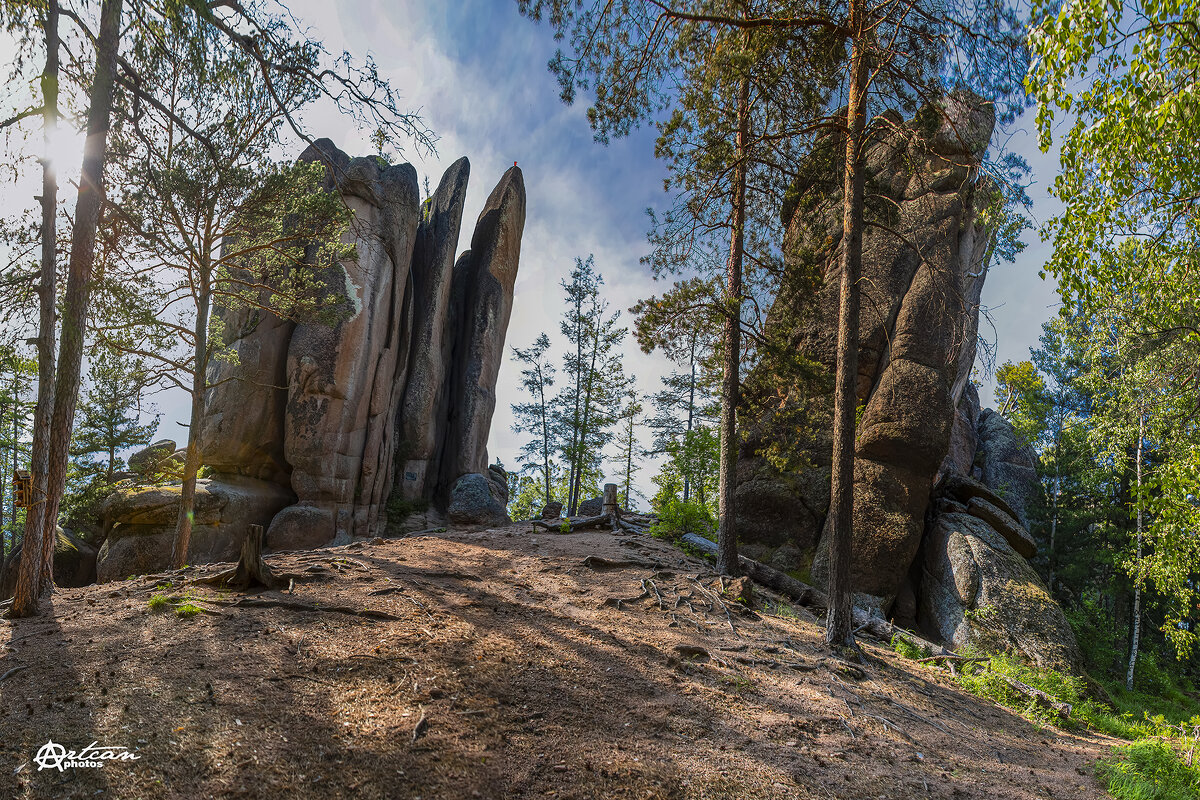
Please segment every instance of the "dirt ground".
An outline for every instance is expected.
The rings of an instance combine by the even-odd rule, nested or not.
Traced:
[[[0,798],[664,798],[1012,799],[1105,797],[1091,771],[1112,740],[1037,727],[998,706],[958,691],[947,676],[868,643],[863,668],[828,658],[812,615],[777,605],[777,598],[759,590],[755,614],[717,597],[722,585],[705,564],[649,537],[595,531],[561,535],[515,527],[482,531],[455,531],[267,557],[276,570],[301,574],[291,591],[258,593],[253,601],[283,604],[231,606],[245,596],[186,583],[205,569],[59,591],[52,597],[53,615],[0,623]],[[51,740],[77,752],[90,743],[125,748],[138,759],[105,761],[103,767],[39,768],[34,756]],[[150,611],[148,600],[170,580],[170,593],[210,598],[209,612],[189,618]]]

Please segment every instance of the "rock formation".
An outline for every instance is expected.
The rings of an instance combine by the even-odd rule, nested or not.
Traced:
[[[190,560],[196,562],[233,558],[248,523],[264,524],[268,549],[309,548],[385,531],[390,509],[397,515],[432,505],[444,511],[457,481],[472,474],[489,487],[489,520],[503,517],[508,483],[487,467],[486,448],[525,221],[525,194],[521,171],[515,167],[506,172],[478,219],[469,252],[455,259],[470,167],[465,157],[449,167],[433,197],[420,204],[416,171],[410,164],[388,165],[375,157],[351,158],[322,138],[299,158],[326,164],[326,190],[339,192],[355,215],[344,243],[354,245],[354,257],[317,271],[322,288],[321,307],[337,321],[288,320],[254,307],[217,308],[226,344],[237,357],[212,363],[200,438],[204,462],[213,474],[199,486]],[[101,581],[163,566],[169,553],[178,487],[119,492],[105,508],[108,536],[100,555]]]
[[[987,463],[989,452],[1004,454],[1003,465],[1016,463],[1020,470],[985,470],[982,482],[951,466],[933,489],[934,509],[927,525],[919,562],[922,577],[916,591],[919,597],[916,622],[926,631],[954,648],[973,646],[989,651],[1014,651],[1036,665],[1068,670],[1080,666],[1081,655],[1065,615],[1028,561],[1038,549],[1025,521],[1025,505],[1038,489],[1032,452],[1019,440],[1011,425],[1000,415],[985,409],[979,416],[978,451],[973,460]]]
[[[980,407],[970,376],[975,359],[979,304],[993,237],[980,215],[993,194],[978,168],[995,124],[991,107],[954,94],[906,123],[897,113],[886,114],[872,127],[865,155],[871,197],[864,246],[857,395],[861,410],[855,458],[852,579],[860,601],[957,646],[983,641],[969,621],[992,617],[989,642],[1023,652],[1038,663],[1075,664],[1078,653],[1062,614],[1025,559],[1037,551],[1028,530],[1027,505],[1038,489],[1032,455],[1018,444],[1004,418]],[[770,372],[747,376],[747,393],[758,416],[747,415],[736,499],[739,532],[761,560],[788,553],[786,560],[823,583],[826,547],[822,546],[829,497],[832,396],[840,277],[841,199],[836,160],[844,144],[832,135],[822,142],[793,186],[784,213],[786,274],[767,324],[823,372],[823,378],[781,387]],[[1052,633],[1036,635],[1041,623]]]
[[[864,237],[858,392],[863,411],[859,427],[854,482],[855,502],[853,579],[861,592],[880,597],[886,606],[899,592],[918,548],[931,485],[948,449],[953,415],[975,357],[975,323],[991,233],[978,222],[978,207],[988,199],[976,173],[995,121],[989,105],[979,109],[950,98],[943,113],[930,109],[907,124],[893,112],[876,125],[864,156],[875,201]],[[789,270],[768,324],[794,327],[791,338],[797,348],[831,375],[834,371],[840,275],[841,200],[829,159],[842,148],[834,136],[818,146],[810,172],[795,184],[785,249]],[[801,459],[815,467],[782,474],[756,453],[764,440],[782,437],[769,420],[751,421],[749,440],[739,467],[738,525],[752,536],[768,531],[775,544],[789,543],[817,553],[829,499],[831,393],[796,387],[788,399],[804,407],[818,433],[802,446]],[[821,270],[820,287],[809,300],[809,288],[815,270]]]

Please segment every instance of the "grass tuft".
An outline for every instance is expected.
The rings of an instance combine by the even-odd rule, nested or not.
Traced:
[[[1200,800],[1200,771],[1193,765],[1186,764],[1168,743],[1155,739],[1141,741],[1115,748],[1114,757],[1097,763],[1097,775],[1115,800]]]

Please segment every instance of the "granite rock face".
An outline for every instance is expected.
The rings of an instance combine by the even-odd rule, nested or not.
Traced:
[[[508,170],[492,192],[478,218],[468,253],[460,258],[454,269],[452,292],[453,311],[450,316],[455,338],[448,373],[447,396],[448,422],[440,466],[441,484],[438,491],[447,491],[462,474],[486,472],[488,459],[486,447],[491,418],[496,405],[495,384],[504,355],[504,342],[511,311],[526,213],[526,199],[522,173],[516,165]]]
[[[904,582],[919,545],[931,487],[949,447],[955,409],[974,360],[978,303],[992,234],[978,218],[987,193],[975,178],[995,120],[990,105],[975,109],[951,100],[944,104],[948,121],[939,126],[929,121],[943,118],[941,111],[927,110],[908,123],[891,113],[873,127],[865,156],[872,193],[884,199],[868,209],[868,219],[879,223],[865,229],[857,395],[863,407],[856,450],[853,577],[858,590],[890,604]],[[786,332],[796,348],[831,376],[835,370],[840,273],[841,197],[834,168],[841,141],[833,136],[817,147],[811,169],[794,184],[785,248],[788,272],[767,323]],[[767,528],[774,543],[785,541],[816,554],[813,574],[820,579],[825,564],[821,539],[829,503],[831,391],[798,386],[788,389],[788,401],[802,410],[813,433],[795,447],[797,459],[812,468],[783,474],[757,454],[764,442],[790,438],[773,419],[750,420],[739,470],[737,508],[739,529],[755,535]],[[946,127],[962,132],[956,144]],[[764,379],[751,374],[749,386]]]
[[[1038,491],[1036,468],[1036,458],[1031,449],[1020,441],[1011,423],[1001,415],[990,409],[985,409],[978,417],[978,452],[977,459],[980,463],[982,481],[1006,499],[1008,504],[1022,525],[1029,526],[1028,510]]]
[[[373,157],[351,159],[326,140],[320,140],[301,156],[301,161],[327,161],[327,188],[339,191],[355,214],[345,243],[354,245],[357,258],[327,267],[319,277],[324,285],[323,307],[340,309],[340,320],[332,326],[318,322],[297,323],[288,345],[286,370],[288,393],[283,432],[284,457],[292,469],[290,482],[299,504],[278,514],[267,533],[266,546],[277,550],[280,540],[292,537],[298,515],[314,537],[331,541],[337,536],[370,535],[382,530],[380,515],[390,490],[396,407],[403,390],[401,365],[407,362],[409,331],[402,323],[404,301],[419,216],[419,195],[416,172],[412,165],[384,166]]]
[[[455,162],[446,172],[433,196],[423,206],[415,244],[411,277],[412,315],[412,340],[404,399],[397,415],[396,481],[393,491],[406,500],[427,497],[429,490],[435,488],[447,416],[439,412],[446,400],[446,379],[455,340],[449,324],[452,281],[470,167],[469,161],[464,157]]]
[[[979,216],[994,194],[977,170],[995,123],[992,109],[957,94],[905,121],[892,111],[873,125],[864,155],[869,176],[867,219],[877,224],[865,229],[857,393],[861,409],[855,457],[852,578],[857,602],[955,647],[973,645],[1016,652],[1037,664],[1078,667],[1078,649],[1062,612],[1027,561],[1037,553],[1028,513],[1039,490],[1034,453],[1020,444],[1010,424],[992,410],[981,410],[977,389],[970,381],[976,355],[980,300],[993,234]],[[747,415],[736,497],[739,538],[765,554],[795,551],[799,566],[811,562],[813,579],[823,583],[828,562],[823,538],[830,497],[832,379],[835,369],[842,229],[839,158],[844,144],[835,135],[821,142],[795,182],[786,202],[785,276],[767,325],[814,363],[816,378],[783,386],[769,373],[748,375],[745,390],[758,416]],[[796,464],[794,471],[779,471],[777,463]]]
[[[269,550],[308,548],[385,532],[389,508],[439,515],[447,510],[452,489],[464,474],[479,475],[504,512],[508,478],[488,470],[486,448],[517,270],[525,216],[525,189],[519,168],[509,169],[487,202],[473,235],[471,251],[455,260],[470,166],[465,158],[453,163],[424,207],[420,202],[416,171],[410,164],[388,165],[373,157],[351,158],[324,138],[311,145],[300,159],[326,165],[325,189],[340,193],[355,217],[343,243],[353,245],[354,257],[314,271],[322,289],[322,309],[337,321],[287,320],[260,309],[216,308],[225,342],[238,358],[212,362],[200,436],[201,453],[214,474],[197,495],[197,516],[189,562],[233,558],[248,524],[264,524]],[[102,579],[166,565],[179,487],[150,490],[121,490],[107,509],[108,540],[100,555]],[[222,505],[219,495],[247,495],[253,502]]]

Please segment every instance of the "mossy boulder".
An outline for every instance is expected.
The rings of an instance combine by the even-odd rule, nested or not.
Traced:
[[[954,649],[973,647],[984,651],[1012,653],[1035,665],[1079,674],[1083,658],[1064,613],[1025,558],[1014,550],[1005,537],[979,518],[965,513],[940,513],[928,532],[924,546],[924,578],[921,585],[918,621],[925,631]]]

